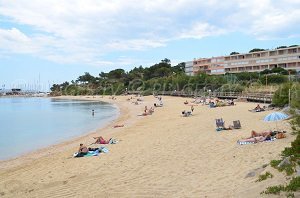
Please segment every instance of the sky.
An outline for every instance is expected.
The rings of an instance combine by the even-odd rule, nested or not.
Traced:
[[[40,84],[39,88],[46,90],[54,83],[61,83],[67,81],[75,80],[86,71],[97,77],[100,72],[108,72],[114,69],[121,68],[127,71],[139,66],[149,67],[165,58],[170,59],[172,65],[192,60],[195,58],[228,55],[233,51],[245,53],[254,48],[272,49],[281,46],[300,44],[300,0],[294,0],[146,0],[29,0],[0,0],[0,88],[36,88],[36,84]]]

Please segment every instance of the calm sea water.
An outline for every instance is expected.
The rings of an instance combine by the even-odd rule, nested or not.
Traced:
[[[109,103],[85,101],[52,99],[50,98],[24,98],[16,97],[14,98],[0,98],[0,160],[3,160],[15,157],[19,155],[63,141],[82,134],[100,127],[115,119],[118,115],[118,109]],[[94,110],[94,116],[92,116],[92,110]]]

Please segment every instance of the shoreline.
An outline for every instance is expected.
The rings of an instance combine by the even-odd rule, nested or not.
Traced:
[[[89,96],[59,96],[57,97],[49,97],[47,98],[60,99],[73,100],[92,101],[103,102],[108,103],[117,108],[118,112],[115,119],[92,131],[87,131],[68,139],[60,141],[57,143],[41,148],[33,149],[35,150],[20,155],[18,156],[3,160],[0,160],[0,170],[4,170],[28,163],[32,162],[34,160],[47,156],[52,155],[70,147],[74,147],[74,144],[79,145],[78,142],[85,141],[93,136],[98,135],[107,135],[107,130],[110,129],[116,123],[124,120],[128,111],[124,106],[119,105],[115,102],[107,98],[97,97],[94,98]],[[98,133],[101,132],[101,134]]]
[[[193,99],[188,98],[163,96],[164,107],[155,108],[155,113],[150,116],[136,116],[142,112],[145,105],[152,106],[156,99],[152,96],[143,97],[144,100],[141,105],[135,105],[125,99],[131,96],[117,96],[117,100],[105,99],[120,106],[123,117],[100,131],[105,133],[104,138],[111,136],[120,140],[117,145],[104,145],[109,149],[109,153],[101,154],[97,157],[74,158],[71,156],[78,147],[79,142],[87,143],[93,141],[93,133],[54,154],[43,156],[25,164],[5,169],[0,169],[0,177],[4,179],[0,182],[0,193],[5,197],[124,197],[204,197],[240,197],[242,193],[248,197],[259,197],[261,191],[265,190],[268,186],[281,184],[287,182],[284,174],[274,170],[269,166],[260,168],[272,160],[280,158],[281,151],[293,141],[295,136],[291,135],[290,125],[285,121],[279,124],[281,128],[287,131],[287,138],[273,141],[247,145],[238,145],[235,141],[249,135],[251,130],[261,131],[274,128],[277,123],[265,123],[262,118],[273,111],[258,112],[254,113],[247,110],[256,107],[255,103],[249,103],[239,102],[234,106],[210,108],[206,105],[196,105],[192,117],[181,117],[182,110],[189,110],[192,106],[184,105],[184,101]],[[224,118],[226,127],[234,120],[240,120],[242,128],[234,130],[216,132],[215,118]],[[261,182],[255,182],[260,174],[267,172],[271,172],[275,177]],[[114,124],[125,124],[125,127],[114,129],[110,127]],[[246,177],[255,170],[254,176]]]

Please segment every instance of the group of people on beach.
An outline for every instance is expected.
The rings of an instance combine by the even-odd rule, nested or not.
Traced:
[[[99,152],[101,151],[100,148],[90,148],[89,146],[89,148],[85,145],[81,143],[80,144],[78,151],[74,157],[83,157],[88,154],[89,151],[99,151]],[[96,144],[113,144],[117,143],[117,140],[116,140],[112,138],[108,139],[110,140],[106,140],[101,136],[97,137],[93,137],[95,140],[95,142],[89,145]]]

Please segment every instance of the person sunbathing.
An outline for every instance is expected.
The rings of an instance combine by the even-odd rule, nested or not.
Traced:
[[[267,136],[258,136],[250,138],[239,140],[238,139],[238,143],[243,142],[251,142],[253,143],[262,142],[266,140],[271,140],[271,136],[269,135]]]
[[[262,136],[264,137],[273,135],[271,130],[267,131],[259,132],[257,132],[253,130],[251,132],[251,136],[248,138],[252,138]]]
[[[259,103],[253,110],[257,112],[260,112],[266,110],[264,108],[260,107]]]
[[[95,143],[93,144],[109,144],[112,138],[108,139],[110,140],[106,140],[101,136],[97,137],[94,137],[94,139],[96,139]]]
[[[114,125],[114,128],[123,127],[124,127],[124,124],[120,125]]]
[[[82,157],[87,154],[89,150],[88,149],[86,146],[81,143],[80,142],[80,147],[79,147],[77,155],[74,157]]]
[[[154,109],[155,108],[151,107],[150,108],[148,111],[149,115],[150,114],[154,113]]]

